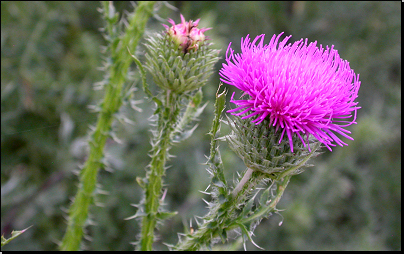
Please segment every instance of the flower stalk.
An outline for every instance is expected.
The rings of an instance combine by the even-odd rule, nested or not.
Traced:
[[[111,126],[114,119],[114,115],[119,109],[122,104],[122,91],[130,63],[130,56],[127,52],[127,49],[134,51],[144,31],[147,21],[152,14],[154,2],[139,2],[139,3],[134,13],[130,18],[128,27],[122,37],[118,32],[117,26],[118,16],[114,9],[112,2],[103,2],[103,12],[106,23],[106,38],[109,44],[108,48],[111,64],[106,65],[107,74],[103,83],[105,86],[105,96],[99,107],[99,113],[97,123],[94,131],[89,142],[89,156],[82,169],[79,176],[79,188],[77,193],[69,210],[68,226],[60,246],[60,250],[65,250],[72,251],[79,250],[88,216],[89,207],[93,203],[94,193],[96,189],[97,177],[99,169],[103,167],[104,148],[107,138],[111,136]],[[112,43],[117,41],[121,43]]]
[[[258,211],[250,216],[244,217],[251,209],[253,199],[249,199],[255,187],[266,178],[264,173],[259,172],[248,169],[245,173],[242,179],[232,193],[233,197],[231,201],[210,209],[210,210],[215,212],[204,218],[204,223],[200,225],[198,230],[192,234],[186,234],[184,239],[181,239],[174,249],[181,251],[195,251],[199,250],[203,247],[209,247],[211,244],[214,238],[221,237],[223,244],[227,239],[227,232],[239,228],[242,234],[250,240],[255,245],[251,238],[252,232],[245,226],[256,220],[276,211],[276,207],[280,200],[289,182],[292,175],[288,175],[281,179],[275,180],[272,182],[276,184],[276,192],[269,205],[265,205],[265,209],[262,209],[263,205],[255,209]],[[237,212],[240,208],[240,204],[246,204],[242,212]],[[215,220],[219,218],[223,218],[220,220]]]
[[[138,206],[139,208],[136,214],[129,218],[141,218],[141,235],[136,249],[145,251],[152,250],[154,238],[154,231],[157,224],[163,220],[176,214],[176,212],[168,212],[163,209],[161,195],[167,159],[170,157],[169,150],[174,142],[178,142],[190,136],[196,126],[189,128],[189,123],[201,113],[204,107],[199,107],[202,100],[202,93],[200,89],[206,82],[212,72],[213,67],[218,59],[218,51],[210,48],[211,43],[206,42],[204,32],[207,28],[197,29],[199,20],[186,22],[181,14],[181,24],[176,24],[171,19],[172,28],[165,25],[166,31],[162,33],[158,33],[148,39],[145,45],[147,49],[145,68],[152,74],[154,82],[161,88],[161,93],[157,96],[153,96],[148,87],[143,69],[140,62],[134,57],[142,73],[143,88],[147,95],[156,102],[157,108],[154,114],[157,116],[157,128],[153,131],[153,137],[151,155],[151,161],[148,167],[145,178],[138,180],[144,190],[145,197]]]
[[[249,167],[243,177],[234,189],[232,193],[232,196],[235,197],[237,196],[240,191],[241,191],[243,187],[251,177],[253,172],[252,168],[251,170]]]
[[[180,109],[177,102],[177,95],[167,90],[167,95],[164,101],[164,110],[162,110],[158,120],[158,126],[152,150],[152,159],[150,165],[150,169],[146,176],[147,182],[145,186],[145,213],[148,215],[143,217],[142,224],[140,244],[140,250],[145,251],[152,250],[152,246],[154,239],[154,231],[159,215],[158,213],[160,204],[160,198],[162,186],[162,178],[165,172],[165,165],[170,147],[171,147],[171,137]]]

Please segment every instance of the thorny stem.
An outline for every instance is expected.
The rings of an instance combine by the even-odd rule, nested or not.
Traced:
[[[145,194],[145,211],[146,215],[143,217],[142,224],[140,244],[140,250],[144,251],[148,251],[152,250],[152,246],[154,239],[154,229],[156,225],[158,210],[160,203],[159,197],[160,197],[162,185],[162,177],[165,171],[165,164],[170,146],[170,137],[173,131],[179,112],[176,94],[169,91],[167,91],[164,110],[161,110],[159,114],[157,135],[153,141],[157,143],[153,146],[152,155],[152,159],[150,165],[150,169],[148,173]]]
[[[194,251],[198,250],[203,246],[209,245],[214,237],[219,236],[220,230],[224,229],[227,231],[238,227],[234,223],[230,223],[226,220],[222,220],[222,225],[218,225],[214,227],[210,227],[209,224],[218,217],[219,213],[225,209],[226,213],[225,218],[231,218],[235,210],[239,208],[240,204],[244,202],[251,192],[253,186],[257,185],[265,176],[265,174],[256,171],[254,172],[248,168],[242,179],[233,191],[232,196],[233,197],[230,201],[223,204],[217,204],[217,206],[211,209],[214,211],[209,217],[210,218],[205,218],[205,222],[199,228],[192,236],[188,236],[183,240],[179,242],[175,248],[176,250],[189,251]],[[231,224],[231,228],[227,227]]]
[[[192,236],[188,236],[177,244],[175,250],[194,251],[199,250],[202,246],[210,244],[212,239],[219,236],[221,226],[226,227],[225,230],[228,231],[239,227],[240,223],[244,224],[272,211],[276,209],[276,206],[279,202],[290,180],[291,176],[290,174],[281,179],[273,180],[277,185],[276,195],[269,205],[268,208],[240,221],[239,218],[234,218],[232,222],[228,223],[228,225],[223,225],[211,228],[207,225],[212,221],[206,220],[204,224],[200,226],[200,229],[195,232]],[[227,217],[231,217],[233,212],[239,206],[242,199],[248,197],[251,191],[252,186],[256,184],[264,178],[265,174],[248,169],[239,183],[232,192],[233,200],[230,208],[227,208]],[[218,207],[210,218],[216,218],[220,211],[220,207]]]
[[[234,189],[231,196],[236,197],[237,195],[243,187],[248,180],[249,180],[252,175],[253,171],[252,169],[248,168],[247,172],[245,173],[243,177]]]
[[[118,110],[122,103],[122,98],[121,94],[123,86],[130,63],[130,56],[127,52],[127,48],[134,51],[138,42],[142,35],[147,21],[152,14],[154,2],[140,2],[129,22],[125,35],[122,39],[122,47],[118,48],[111,46],[111,54],[114,61],[112,65],[108,68],[110,75],[98,119],[95,129],[91,137],[89,144],[90,149],[88,158],[79,176],[80,182],[78,191],[69,210],[68,226],[65,234],[60,246],[60,250],[78,250],[83,236],[83,229],[87,220],[89,208],[93,201],[93,197],[96,187],[98,171],[103,165],[102,160],[105,144],[110,132],[112,123],[114,119],[114,115]],[[107,21],[107,30],[111,33],[113,33],[111,19],[114,13],[113,7],[112,3],[103,2],[104,11],[104,15]],[[115,34],[108,34],[111,36],[116,36]]]

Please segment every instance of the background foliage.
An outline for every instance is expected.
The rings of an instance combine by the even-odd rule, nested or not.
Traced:
[[[204,88],[204,100],[209,103],[193,136],[171,149],[176,156],[170,160],[166,177],[168,209],[180,213],[160,228],[156,249],[166,249],[162,242],[177,243],[176,232],[182,232],[194,215],[202,215],[207,212],[202,198],[208,198],[198,191],[207,188],[208,174],[202,164],[209,151],[209,130],[212,119],[214,97],[219,81],[218,71],[221,66],[229,41],[236,50],[240,45],[240,38],[266,33],[266,43],[274,33],[284,32],[293,35],[290,42],[306,37],[323,45],[335,45],[341,57],[348,60],[362,82],[358,100],[362,108],[358,112],[357,125],[350,127],[354,141],[348,141],[349,147],[336,147],[333,152],[326,151],[313,162],[316,166],[297,176],[293,177],[278,208],[286,210],[262,222],[256,230],[254,242],[268,250],[401,250],[401,2],[180,2],[168,2],[179,10],[174,10],[161,3],[156,16],[149,21],[147,34],[164,29],[160,24],[169,17],[178,22],[180,12],[188,19],[201,19],[200,27],[213,27],[207,34],[221,51],[221,59],[217,65],[215,74]],[[63,210],[69,206],[69,199],[76,193],[77,177],[72,173],[85,161],[88,126],[95,123],[96,115],[89,112],[88,105],[95,105],[103,95],[103,91],[94,91],[93,84],[102,79],[100,47],[105,43],[99,30],[103,25],[98,2],[7,2],[1,1],[1,231],[8,238],[12,230],[19,230],[34,225],[28,231],[4,247],[3,250],[55,250],[66,229]],[[137,222],[122,220],[136,213],[130,203],[139,203],[141,190],[135,180],[136,176],[144,177],[144,169],[150,159],[147,155],[150,149],[149,117],[153,113],[151,101],[143,100],[140,113],[125,106],[120,110],[134,121],[134,125],[116,123],[114,127],[123,145],[109,139],[106,146],[110,170],[100,172],[99,182],[108,195],[97,195],[98,206],[91,207],[91,221],[96,225],[87,227],[91,239],[85,240],[86,248],[93,250],[134,250],[129,242],[134,242],[139,231]],[[244,169],[242,162],[228,147],[226,143],[220,143],[227,176],[231,179],[234,173]],[[125,2],[115,2],[120,13],[133,12],[132,4]],[[135,94],[135,99],[144,100],[145,94],[139,89]],[[138,53],[141,59],[145,52],[142,45]],[[227,134],[228,129],[223,126],[221,134]],[[231,248],[240,249],[240,243]],[[248,249],[256,249],[251,244]]]

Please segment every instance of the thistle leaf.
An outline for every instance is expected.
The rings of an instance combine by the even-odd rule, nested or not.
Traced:
[[[251,212],[253,204],[254,204],[254,200],[255,199],[251,198],[244,207],[241,214],[240,215],[241,218],[243,218],[243,217],[248,215],[249,213],[250,212]]]
[[[32,227],[32,225],[28,227],[27,228],[20,231],[12,231],[11,233],[11,237],[7,239],[2,235],[1,238],[1,246],[3,246],[7,244],[12,240],[19,236],[30,228]]]
[[[163,220],[168,219],[178,214],[178,212],[174,211],[176,212],[158,212],[157,214],[157,218]]]
[[[270,188],[266,189],[261,195],[260,200],[260,205],[263,206],[265,205],[269,198],[269,194]]]

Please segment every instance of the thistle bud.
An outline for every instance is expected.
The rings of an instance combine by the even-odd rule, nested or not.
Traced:
[[[189,91],[193,91],[204,85],[213,71],[213,67],[218,59],[218,51],[211,48],[212,43],[208,43],[204,33],[211,28],[197,29],[199,20],[186,22],[181,14],[182,23],[177,24],[169,18],[168,22],[173,26],[162,25],[167,29],[163,33],[159,33],[148,39],[146,44],[147,50],[146,58],[147,62],[146,67],[152,75],[156,84],[165,90],[169,90],[179,94]]]

